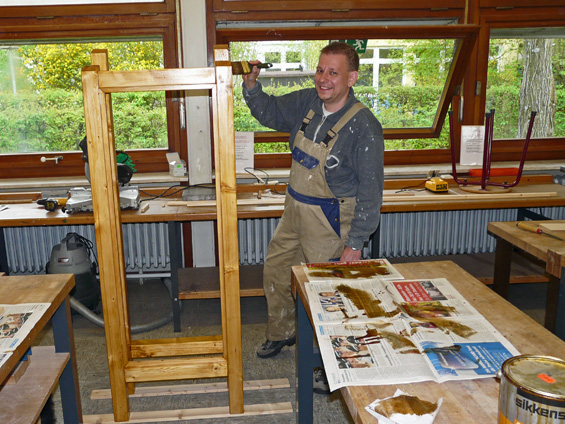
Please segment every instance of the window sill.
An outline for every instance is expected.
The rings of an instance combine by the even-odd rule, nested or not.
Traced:
[[[0,179],[0,192],[39,190],[67,190],[73,187],[82,187],[90,185],[85,177],[55,177],[51,178],[43,178],[39,180],[32,178]],[[438,164],[412,165],[403,165],[385,166],[385,178],[419,177],[427,175],[429,171],[439,171],[439,174],[451,174],[451,165],[444,163]],[[164,171],[159,173],[139,173],[134,175],[131,181],[131,185],[151,185],[156,184],[171,185],[187,181],[187,177],[173,177]],[[524,173],[556,173],[563,172],[563,160],[553,160],[549,161],[527,161],[524,166]],[[268,180],[288,181],[289,169],[267,169]],[[495,162],[491,168],[504,167],[516,167],[518,162]],[[247,173],[237,174],[237,179],[248,184],[249,180],[257,180]],[[457,165],[457,172],[463,175],[473,168],[479,168],[479,166],[467,166]],[[261,172],[257,172],[258,176],[266,181],[266,176]]]
[[[439,175],[452,174],[452,166],[448,163],[439,163],[437,164],[399,165],[387,165],[384,169],[385,178],[422,177],[427,176],[429,171],[438,171]],[[527,173],[558,173],[564,166],[564,160],[553,160],[543,161],[526,161],[523,171]],[[289,176],[289,169],[276,168],[278,169],[265,169],[269,180],[287,180]],[[492,168],[514,168],[518,167],[519,163],[514,161],[498,162],[493,163]],[[463,175],[468,173],[469,169],[481,168],[480,164],[471,166],[467,165],[463,166],[458,164],[456,169],[457,173]],[[236,175],[238,179],[255,180],[254,176],[245,173]],[[256,171],[257,176],[266,180],[266,176],[264,172]]]
[[[41,178],[40,180],[33,178],[24,178],[0,179],[0,191],[16,191],[39,190],[67,190],[74,187],[84,187],[91,186],[86,177],[65,177]],[[135,185],[165,184],[170,185],[176,184],[180,182],[187,181],[187,177],[175,177],[171,176],[166,172],[158,173],[142,173],[134,174],[130,184]]]

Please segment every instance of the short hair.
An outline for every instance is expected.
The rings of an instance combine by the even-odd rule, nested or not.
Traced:
[[[359,56],[357,52],[354,47],[344,42],[332,42],[321,50],[321,54],[341,54],[346,56],[348,64],[349,71],[359,71]]]

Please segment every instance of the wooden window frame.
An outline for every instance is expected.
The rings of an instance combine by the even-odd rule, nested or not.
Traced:
[[[164,68],[178,68],[179,64],[175,0],[166,0],[161,3],[143,3],[29,7],[22,6],[10,7],[2,7],[2,18],[0,18],[0,40],[54,40],[59,41],[67,39],[71,40],[91,38],[98,39],[117,37],[158,36],[163,40]],[[64,156],[64,161],[56,166],[50,162],[42,163],[39,158],[46,153],[12,154],[0,154],[0,179],[13,178],[31,178],[84,176],[84,163],[79,152],[56,152]],[[174,92],[166,92],[166,99],[168,140],[168,148],[156,149],[142,149],[129,151],[138,172],[168,172],[167,152],[172,151],[178,152],[183,159],[187,159],[186,133],[180,130],[179,94]]]
[[[274,30],[277,35],[277,39],[284,40],[343,39],[365,38],[370,39],[456,39],[456,49],[432,126],[427,128],[406,128],[384,129],[385,139],[428,138],[438,137],[440,133],[453,97],[458,96],[465,70],[479,32],[479,27],[475,25],[459,25],[439,26],[425,25],[427,26],[357,27],[346,28],[342,27],[301,28],[285,27],[263,29],[241,28],[216,29],[215,39],[220,44],[229,44],[229,42],[246,42],[268,40]],[[398,151],[385,151],[385,164],[405,164],[451,162],[450,150],[446,149],[438,149]],[[255,166],[259,168],[290,168],[291,160],[289,152],[278,154],[255,154]],[[256,132],[255,143],[288,142],[288,134],[274,132]]]

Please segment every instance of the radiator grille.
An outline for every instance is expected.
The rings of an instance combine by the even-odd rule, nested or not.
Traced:
[[[381,231],[379,245],[380,256],[388,258],[414,256],[426,256],[493,252],[495,247],[495,239],[487,234],[487,226],[489,221],[508,221],[515,220],[517,216],[517,209],[416,212],[408,213],[384,213],[381,218]],[[76,232],[96,244],[93,226],[49,226],[45,227],[4,228],[9,270],[11,275],[41,273],[45,272],[45,265],[49,260],[52,247],[60,242],[68,232]],[[170,261],[167,223],[148,223],[144,224],[123,224],[124,252],[127,272],[154,272],[170,270]],[[238,220],[239,242],[239,257],[241,265],[263,264],[268,245],[280,218],[264,218],[262,219],[242,219]],[[565,208],[535,208],[531,210],[552,219],[565,219]],[[370,250],[366,249],[364,253],[366,258]]]
[[[80,226],[54,226],[5,228],[4,231],[9,271],[9,275],[45,273],[45,264],[49,261],[52,248],[61,242],[67,233],[74,232],[92,241],[96,249],[94,226],[82,225]],[[147,224],[123,224],[124,255],[126,264],[126,272],[163,271],[170,270],[170,262],[167,223],[149,223]]]

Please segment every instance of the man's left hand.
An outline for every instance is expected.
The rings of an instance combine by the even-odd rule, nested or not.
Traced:
[[[346,246],[340,257],[340,261],[350,262],[351,261],[356,261],[361,260],[361,256],[362,252],[361,250],[353,250],[350,246]]]

